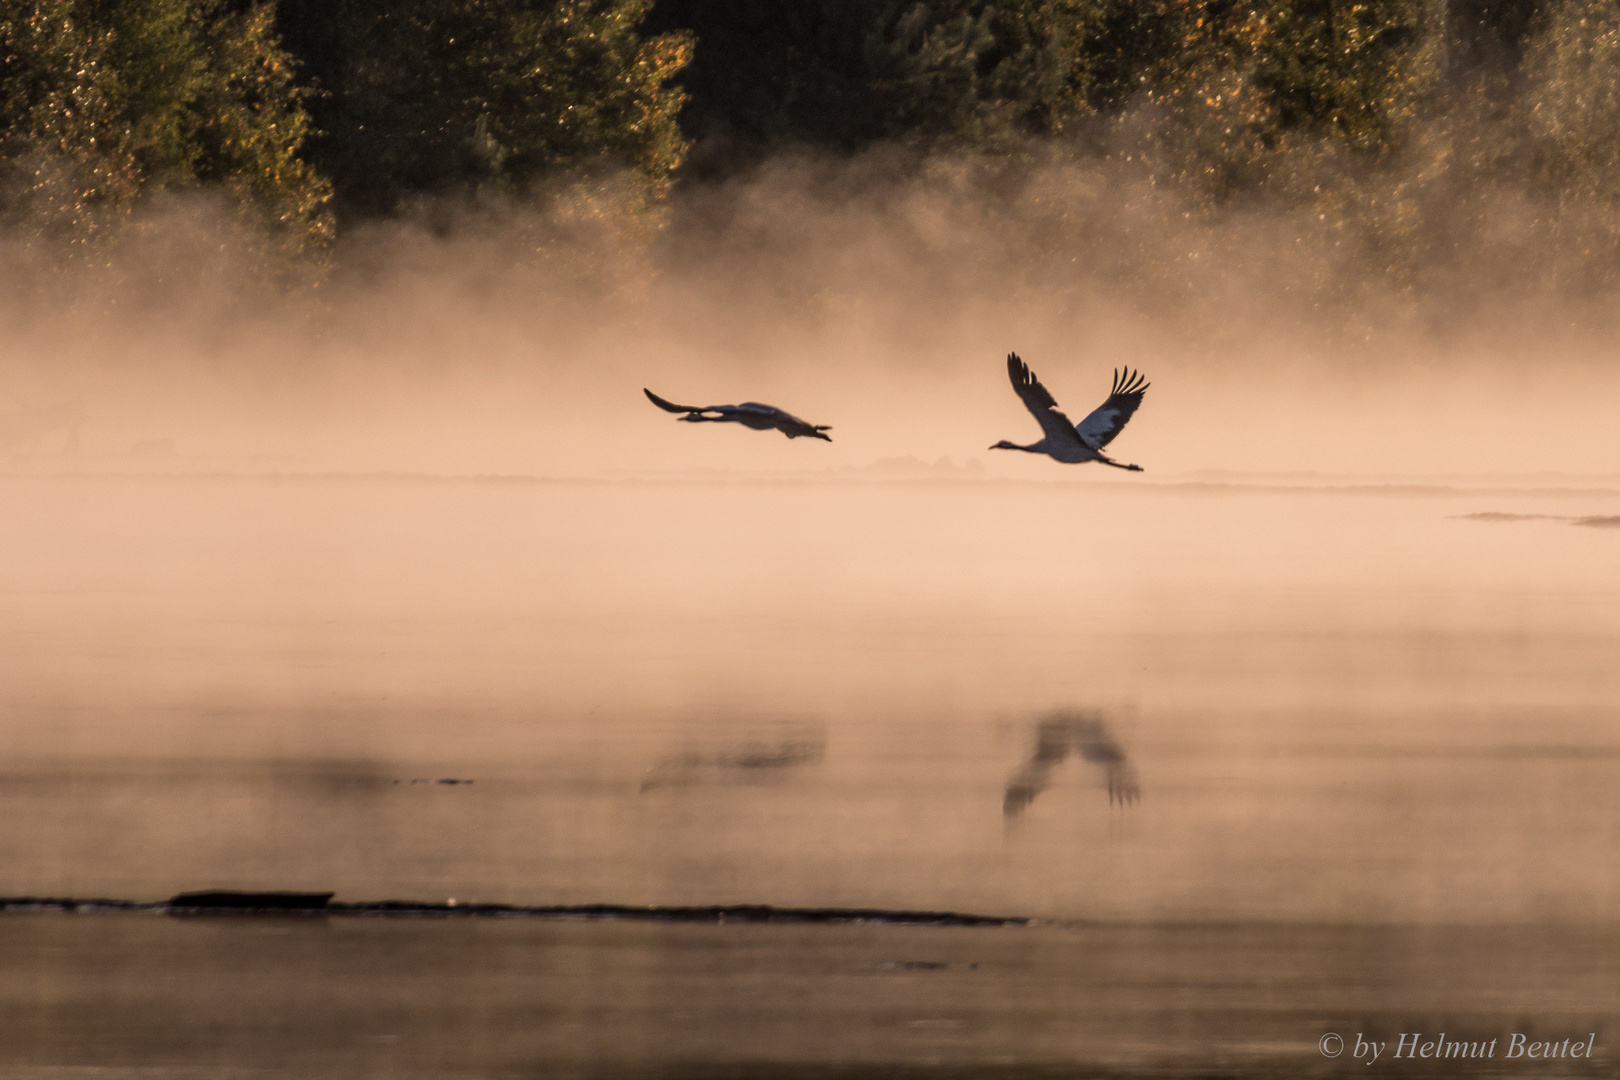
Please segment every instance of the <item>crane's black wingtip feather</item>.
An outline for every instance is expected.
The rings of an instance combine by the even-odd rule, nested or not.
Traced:
[[[676,413],[691,413],[699,411],[675,404],[653,393],[650,389],[644,388],[644,393],[651,402],[665,411]]]
[[[1113,385],[1109,396],[1124,395],[1141,395],[1150,385],[1139,370],[1134,370],[1127,366],[1122,369],[1116,367],[1114,374]]]

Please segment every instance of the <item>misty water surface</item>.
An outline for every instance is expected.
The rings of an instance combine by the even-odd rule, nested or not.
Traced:
[[[1620,506],[1620,494],[1599,490],[1140,482],[453,479],[407,476],[13,475],[0,482],[7,528],[0,538],[0,894],[160,898],[188,888],[334,889],[341,898],[577,903],[841,905],[964,910],[1078,919],[1481,923],[1609,920],[1620,888],[1610,860],[1620,823],[1618,534],[1552,517],[1480,521],[1464,514],[1602,515]],[[1096,710],[1133,765],[1141,801],[1111,805],[1101,768],[1070,759],[1021,816],[1003,815],[1004,787],[1034,749],[1037,718],[1062,706]]]

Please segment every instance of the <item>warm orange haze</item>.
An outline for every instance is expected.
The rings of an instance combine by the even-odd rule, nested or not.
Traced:
[[[1338,309],[1300,294],[1314,272],[1279,226],[1178,232],[1129,201],[985,206],[949,180],[805,179],[788,163],[673,207],[648,235],[615,235],[612,214],[557,222],[517,208],[366,227],[341,241],[330,277],[302,287],[256,279],[206,205],[179,202],[100,265],[45,269],[11,249],[0,333],[0,895],[153,901],[200,889],[331,891],[347,902],[714,905],[950,911],[1048,920],[1023,927],[740,926],[495,920],[9,915],[0,932],[15,1000],[65,1000],[49,1023],[0,1014],[0,1068],[118,1065],[173,1077],[222,1061],[295,1075],[695,1075],[741,1062],[777,1075],[876,1075],[907,1062],[966,1077],[1062,1066],[1109,1075],[1294,1075],[1355,1068],[1355,1036],[1499,1039],[1495,1068],[1514,1033],[1596,1049],[1523,1076],[1613,1068],[1620,755],[1620,451],[1612,313],[1579,303],[1503,296],[1448,308],[1379,281]],[[1153,385],[1107,452],[1141,474],[985,449],[1038,431],[1007,377],[1015,350],[1076,423],[1106,398],[1115,368],[1146,371]],[[765,402],[831,430],[832,441],[677,420],[649,404],[644,386],[677,402]],[[1330,1031],[1351,1045],[1336,1061],[1317,1048]]]

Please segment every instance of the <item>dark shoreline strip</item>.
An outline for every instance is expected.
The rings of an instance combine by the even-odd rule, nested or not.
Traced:
[[[455,918],[517,918],[603,920],[711,924],[843,924],[864,923],[956,927],[1029,926],[1034,920],[1022,917],[987,916],[953,912],[914,911],[855,908],[784,908],[761,905],[644,906],[603,904],[530,906],[493,904],[386,901],[352,903],[315,901],[331,894],[212,894],[183,894],[169,901],[148,903],[127,900],[23,897],[0,898],[0,912],[58,911],[76,913],[140,911],[184,916],[241,915]],[[309,896],[309,903],[294,903],[289,897]]]

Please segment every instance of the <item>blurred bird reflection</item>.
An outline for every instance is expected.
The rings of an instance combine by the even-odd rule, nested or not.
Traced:
[[[709,783],[745,783],[778,778],[793,768],[819,763],[825,755],[825,730],[818,725],[795,724],[780,732],[750,737],[744,736],[724,745],[696,746],[660,758],[647,772],[639,786],[642,792],[664,787]]]
[[[1009,780],[1002,808],[1007,819],[1020,815],[1050,783],[1052,770],[1072,753],[1104,770],[1110,804],[1128,805],[1138,800],[1139,790],[1134,767],[1126,760],[1125,752],[1110,732],[1099,714],[1074,710],[1064,710],[1049,714],[1038,721],[1035,747],[1031,756]]]

